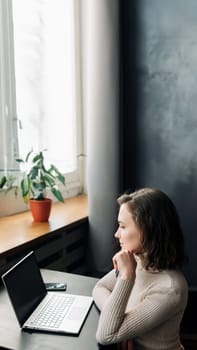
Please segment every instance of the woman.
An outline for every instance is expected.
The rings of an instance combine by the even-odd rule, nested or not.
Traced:
[[[119,241],[121,249],[113,258],[114,269],[98,281],[93,290],[93,297],[97,307],[101,310],[96,337],[99,344],[107,345],[116,343],[123,344],[117,348],[125,348],[125,343],[127,349],[144,350],[178,350],[183,349],[179,336],[180,325],[187,302],[188,288],[185,278],[178,268],[185,262],[184,240],[176,208],[168,196],[158,189],[145,188],[130,194],[124,194],[118,199],[119,207],[118,221],[119,226],[115,236]]]

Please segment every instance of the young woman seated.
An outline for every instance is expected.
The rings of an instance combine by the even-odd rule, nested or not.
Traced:
[[[186,261],[184,249],[184,239],[177,211],[171,199],[164,193],[157,189],[145,188],[130,194],[125,194],[118,198],[119,208],[118,222],[119,226],[115,236],[119,241],[121,249],[113,256],[113,263],[114,269],[98,281],[93,290],[94,301],[101,312],[96,336],[98,343],[104,345],[117,344],[116,349],[155,350],[183,350],[179,335],[180,325],[187,302],[188,292],[188,285],[179,267]]]

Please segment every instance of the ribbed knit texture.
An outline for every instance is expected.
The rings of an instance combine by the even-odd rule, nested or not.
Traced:
[[[93,295],[96,304],[101,311],[96,337],[98,342],[105,345],[120,342],[129,339],[134,339],[135,350],[180,350],[181,346],[179,336],[179,329],[181,320],[186,306],[188,290],[187,284],[181,272],[173,270],[168,270],[160,272],[147,271],[142,266],[139,257],[137,257],[136,281],[122,280],[120,275],[117,279],[114,270],[110,272],[99,281],[94,288]]]

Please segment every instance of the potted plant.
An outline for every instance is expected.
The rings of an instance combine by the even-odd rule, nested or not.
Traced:
[[[48,188],[59,202],[65,202],[61,192],[58,187],[58,181],[64,185],[65,185],[65,178],[63,174],[58,170],[56,166],[52,164],[47,168],[45,164],[44,153],[45,150],[35,153],[31,150],[26,156],[25,159],[17,158],[16,161],[21,164],[24,169],[22,173],[22,178],[20,182],[20,186],[23,199],[25,203],[29,203],[32,214],[34,221],[40,222],[44,221],[48,221],[50,213],[52,203],[52,199],[47,197],[46,192]]]

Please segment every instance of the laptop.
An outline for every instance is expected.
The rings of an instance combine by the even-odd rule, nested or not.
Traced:
[[[32,251],[1,276],[14,310],[21,329],[35,331],[44,331],[56,333],[62,333],[78,335],[87,316],[94,299],[90,296],[85,296],[70,294],[63,292],[47,292],[44,282],[33,251]]]

